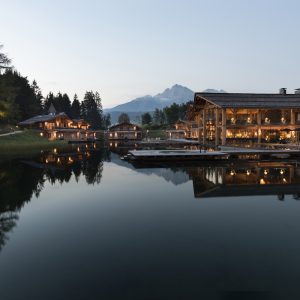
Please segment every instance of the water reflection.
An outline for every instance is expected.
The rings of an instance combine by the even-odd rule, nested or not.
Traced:
[[[284,200],[284,194],[293,195],[294,199],[299,199],[300,191],[300,168],[296,163],[274,162],[263,162],[251,163],[240,163],[238,166],[232,165],[213,167],[200,168],[192,168],[187,170],[193,181],[194,193],[195,197],[211,197],[234,196],[267,195],[278,195],[278,200]]]
[[[15,226],[18,219],[18,213],[25,203],[31,200],[33,194],[38,198],[47,181],[54,185],[57,181],[61,184],[69,182],[72,177],[78,182],[80,177],[85,178],[86,184],[100,184],[103,170],[103,162],[110,160],[110,153],[105,149],[98,149],[93,145],[82,145],[84,146],[71,147],[64,150],[60,150],[54,149],[49,152],[42,152],[39,157],[35,157],[29,160],[11,161],[0,165],[0,252],[7,239],[7,234]]]
[[[157,176],[177,186],[192,181],[194,198],[213,197],[220,197],[258,195],[276,195],[278,200],[284,200],[286,195],[293,195],[293,199],[300,200],[300,168],[296,162],[241,162],[237,164],[205,165],[201,163],[183,166],[156,166],[150,165],[137,167],[119,158],[129,149],[123,148],[113,148],[111,153],[108,149],[100,148],[95,145],[82,144],[71,147],[63,151],[55,149],[49,152],[43,152],[40,156],[25,160],[9,162],[0,165],[0,251],[7,240],[7,234],[13,229],[18,219],[18,213],[25,203],[29,201],[33,195],[38,198],[47,182],[54,184],[58,182],[66,185],[72,178],[77,182],[83,178],[87,185],[100,184],[105,161],[109,161],[121,167],[129,168],[141,174]]]

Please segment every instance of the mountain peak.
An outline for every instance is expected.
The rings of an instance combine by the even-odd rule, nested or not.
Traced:
[[[193,100],[194,94],[194,92],[186,87],[183,86],[178,84],[176,84],[169,88],[165,89],[164,92],[161,93],[156,95],[155,97],[163,101],[165,100],[170,101],[171,101],[171,103],[175,102],[179,104],[184,103],[190,100]]]
[[[147,112],[153,112],[156,108],[161,109],[174,103],[181,104],[185,103],[189,101],[193,101],[194,97],[194,92],[188,88],[179,84],[175,84],[171,87],[166,89],[161,93],[154,96],[147,95],[142,97],[139,97],[128,102],[114,107],[110,109],[104,109],[105,113],[110,113],[112,118],[112,122],[116,122],[118,115],[123,112],[128,113],[132,117]],[[208,89],[203,92],[224,92],[226,91],[220,90]]]

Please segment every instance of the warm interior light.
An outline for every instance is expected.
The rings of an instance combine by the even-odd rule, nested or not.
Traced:
[[[268,170],[265,169],[264,171],[264,175],[267,175],[268,174]]]
[[[252,173],[251,172],[250,170],[247,170],[246,173],[248,176]]]
[[[260,184],[262,185],[266,184],[265,180],[262,178],[260,180]]]

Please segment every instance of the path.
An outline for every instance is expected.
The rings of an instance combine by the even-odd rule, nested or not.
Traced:
[[[21,133],[23,131],[15,131],[7,133],[3,134],[0,134],[0,137],[12,135]]]

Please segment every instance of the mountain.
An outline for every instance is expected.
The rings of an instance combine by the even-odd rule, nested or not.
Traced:
[[[176,84],[170,88],[165,89],[163,92],[158,94],[154,96],[148,95],[141,97],[139,97],[123,104],[121,104],[109,109],[104,109],[104,113],[110,113],[111,117],[112,123],[116,123],[120,114],[125,112],[130,116],[131,121],[139,123],[142,114],[146,112],[153,112],[157,108],[161,109],[174,103],[180,104],[185,103],[194,99],[194,92],[188,88],[178,84]],[[212,89],[208,89],[203,92],[221,93],[226,91]]]
[[[153,111],[157,108],[161,109],[172,104],[174,102],[180,104],[189,101],[193,100],[194,92],[186,87],[177,84],[172,87],[165,90],[165,91],[154,96],[148,95],[141,97],[135,99],[123,104],[117,106],[110,109],[106,109],[105,112],[111,112],[115,111],[122,112],[142,112]]]

